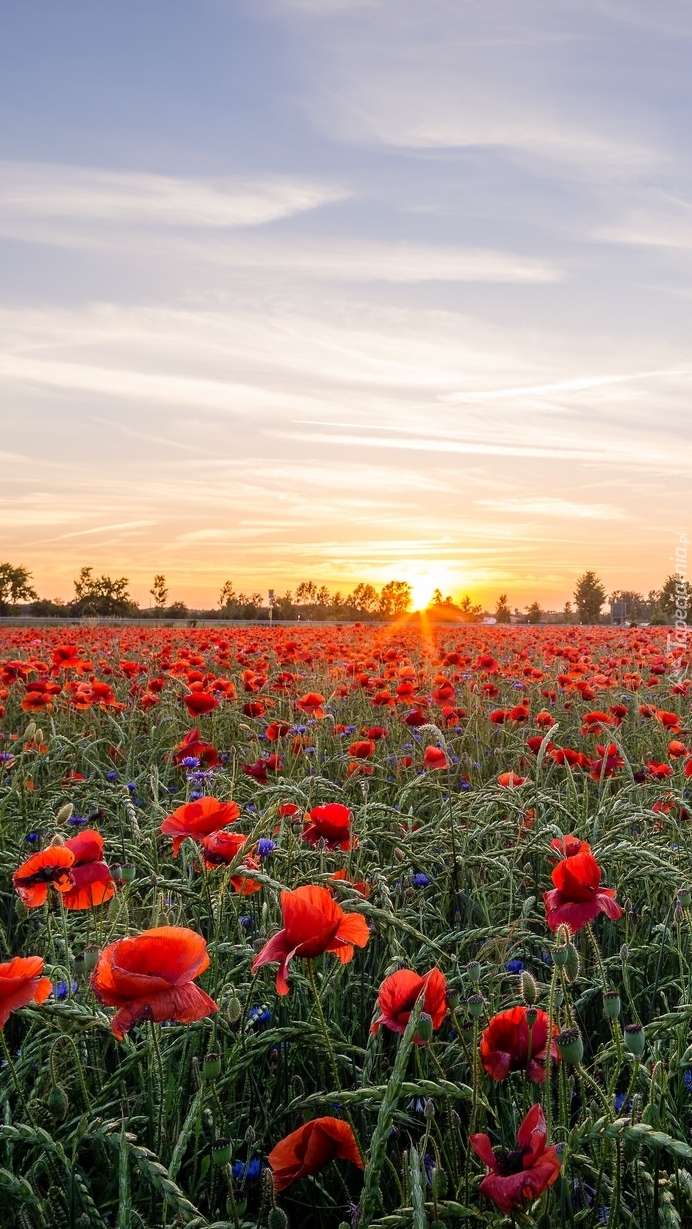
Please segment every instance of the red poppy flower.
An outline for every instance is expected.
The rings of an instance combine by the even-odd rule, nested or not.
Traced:
[[[370,740],[363,740],[352,743],[348,749],[348,753],[351,757],[364,760],[369,758],[375,753],[375,742]]]
[[[267,702],[259,700],[245,703],[242,710],[245,716],[255,719],[264,716],[267,706]]]
[[[95,995],[102,1004],[119,1008],[110,1024],[114,1034],[120,1041],[140,1019],[159,1023],[165,1020],[188,1023],[200,1020],[218,1010],[218,1005],[193,982],[210,965],[204,938],[192,930],[179,927],[164,926],[116,941],[102,950],[90,979]]]
[[[423,758],[423,762],[426,768],[433,770],[442,770],[449,767],[448,759],[444,751],[440,748],[432,746],[427,746]]]
[[[503,788],[517,788],[527,783],[529,779],[516,774],[511,771],[507,771],[498,775],[497,780],[499,785]]]
[[[75,860],[74,853],[64,845],[51,845],[25,861],[13,874],[13,884],[25,906],[32,908],[39,907],[46,903],[50,884],[62,894],[67,892],[75,885],[70,872]]]
[[[517,1149],[507,1153],[503,1150],[493,1151],[488,1135],[480,1133],[470,1136],[469,1141],[475,1152],[490,1170],[480,1185],[480,1192],[495,1203],[502,1213],[509,1215],[526,1200],[535,1200],[556,1181],[561,1169],[561,1163],[553,1146],[546,1148],[547,1136],[544,1114],[541,1105],[534,1104],[525,1117],[517,1132]]]
[[[200,763],[208,767],[215,767],[219,762],[218,750],[211,744],[201,739],[199,730],[196,726],[188,732],[180,743],[176,745],[175,751],[172,758],[176,764],[180,764],[183,759],[190,757],[198,758]]]
[[[43,970],[44,962],[38,955],[28,957],[16,957],[8,962],[0,964],[0,1031],[3,1030],[11,1012],[27,1005],[31,1002],[42,1004],[51,993],[52,985],[49,978],[40,976]]]
[[[246,842],[246,836],[239,833],[224,831],[215,831],[204,837],[201,842],[203,860],[206,867],[212,869],[232,863]]]
[[[280,1141],[269,1154],[268,1162],[273,1174],[275,1191],[280,1192],[297,1179],[319,1172],[334,1159],[349,1160],[363,1170],[363,1162],[352,1129],[347,1122],[331,1117],[323,1117],[309,1122]]]
[[[683,742],[679,740],[671,740],[668,746],[668,751],[671,758],[683,758],[687,753],[687,748]]]
[[[292,818],[300,814],[300,808],[297,804],[291,803],[283,803],[279,805],[278,811],[278,815],[283,818],[284,817]]]
[[[265,732],[266,736],[269,741],[274,741],[288,734],[291,727],[287,722],[277,720],[270,723]]]
[[[219,702],[212,694],[202,691],[195,691],[183,696],[183,702],[187,709],[190,716],[193,717],[209,713],[218,707]]]
[[[550,843],[550,849],[556,851],[562,857],[572,857],[583,851],[590,851],[590,847],[589,843],[581,840],[570,834],[554,838]]]
[[[420,708],[416,708],[407,713],[403,718],[404,723],[413,729],[424,725],[427,721],[427,717]]]
[[[587,849],[564,859],[553,870],[551,876],[555,889],[543,894],[545,904],[547,925],[554,933],[564,922],[574,933],[603,911],[612,920],[617,920],[624,910],[615,901],[615,889],[600,888],[601,870],[591,851]]]
[[[591,762],[590,776],[593,780],[600,781],[602,776],[605,778],[614,775],[615,772],[624,765],[624,760],[620,755],[617,746],[612,743],[606,747],[602,745],[596,745],[600,758]]]
[[[656,780],[660,780],[665,779],[673,775],[673,769],[671,765],[665,763],[661,763],[649,760],[646,764],[646,769],[649,776]]]
[[[538,1084],[545,1082],[545,1064],[548,1036],[548,1016],[543,1010],[532,1008],[536,1013],[536,1019],[531,1031],[527,1023],[525,1006],[517,1006],[494,1015],[481,1036],[479,1053],[484,1070],[494,1080],[504,1080],[512,1071],[524,1070],[531,1082]],[[551,1046],[552,1061],[559,1061],[559,1055],[554,1039]],[[553,1037],[558,1035],[558,1026],[553,1024]]]
[[[114,896],[116,889],[109,867],[103,859],[103,838],[96,830],[86,829],[65,843],[65,847],[73,853],[75,861],[70,870],[73,886],[63,894],[63,902],[66,908],[72,910],[87,909],[106,902]]]
[[[377,741],[386,738],[388,735],[388,730],[381,726],[374,726],[372,727],[363,727],[362,731],[368,740]]]
[[[383,981],[378,991],[378,1003],[381,1013],[371,1026],[371,1033],[377,1033],[382,1024],[395,1033],[403,1034],[408,1023],[410,1015],[421,992],[425,991],[423,1010],[431,1017],[433,1030],[438,1030],[444,1019],[447,1011],[446,988],[446,980],[444,975],[437,967],[422,976],[411,970],[403,969],[392,974]],[[413,1040],[418,1044],[424,1044],[417,1035]]]
[[[544,728],[548,728],[553,725],[555,720],[553,714],[546,710],[541,710],[535,717],[535,724]]]
[[[352,848],[352,836],[351,831],[352,813],[348,807],[337,803],[331,803],[315,807],[305,815],[309,825],[302,833],[302,839],[313,845],[320,839],[326,840],[328,849],[340,848],[346,850]]]
[[[333,873],[330,877],[331,880],[345,882],[357,892],[361,896],[367,900],[370,894],[370,884],[364,881],[356,880],[351,879],[343,867]]]
[[[182,805],[162,822],[160,829],[163,835],[173,835],[173,857],[177,856],[181,844],[188,837],[199,840],[211,833],[227,826],[235,821],[240,816],[240,808],[236,802],[223,803],[212,797],[206,797],[199,800]]]
[[[297,699],[296,704],[298,708],[309,716],[317,718],[322,718],[326,716],[326,711],[323,707],[325,703],[325,697],[318,693],[310,692]]]
[[[254,960],[251,971],[253,975],[264,963],[279,962],[275,987],[280,995],[286,995],[289,990],[287,979],[288,965],[295,956],[312,959],[328,951],[333,952],[344,965],[352,960],[354,946],[365,947],[369,938],[369,932],[365,919],[360,913],[344,913],[327,888],[312,885],[281,893],[281,905],[284,927],[266,943]]]

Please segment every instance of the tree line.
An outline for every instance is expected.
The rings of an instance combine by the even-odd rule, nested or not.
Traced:
[[[191,610],[180,600],[170,602],[167,580],[164,574],[156,574],[150,591],[152,606],[142,608],[130,597],[128,577],[96,576],[92,567],[83,566],[74,582],[74,599],[70,601],[39,599],[28,568],[0,562],[0,616],[19,612],[36,617],[123,617],[185,619],[195,617],[241,620],[255,619],[329,621],[376,621],[396,618],[410,611],[413,593],[408,581],[390,580],[379,591],[369,583],[358,583],[351,593],[332,592],[310,580],[300,582],[294,590],[277,595],[270,591],[266,603],[261,593],[236,592],[230,579],[223,583],[214,610]],[[594,571],[588,570],[577,579],[573,593],[574,605],[568,600],[561,612],[544,612],[537,600],[522,609],[511,608],[506,592],[499,595],[493,611],[485,610],[467,595],[457,602],[436,589],[427,608],[428,616],[439,620],[477,622],[493,617],[499,624],[554,622],[588,624],[607,622],[665,624],[673,621],[682,604],[688,623],[692,623],[692,585],[675,573],[667,577],[660,590],[650,590],[646,597],[633,590],[616,590],[610,596]],[[609,600],[611,612],[603,616],[603,607]]]

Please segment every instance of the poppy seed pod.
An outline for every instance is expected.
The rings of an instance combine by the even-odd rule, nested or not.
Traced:
[[[471,982],[475,985],[479,983],[481,975],[481,966],[479,961],[469,961],[466,967],[466,972]]]
[[[527,1026],[531,1031],[536,1024],[538,1017],[538,1009],[533,1006],[528,1006],[525,1012],[525,1018]]]
[[[130,883],[134,881],[136,872],[136,869],[134,865],[129,863],[121,864],[120,875],[121,880],[125,883]]]
[[[636,1023],[625,1026],[623,1032],[625,1045],[630,1054],[637,1058],[641,1057],[644,1051],[646,1040],[644,1030],[641,1024]]]
[[[216,1165],[222,1167],[229,1164],[232,1156],[232,1147],[230,1139],[221,1136],[212,1143],[212,1159]]]
[[[467,1000],[467,1006],[470,1016],[475,1019],[480,1018],[483,1013],[485,1002],[483,996],[479,994],[471,995]]]
[[[221,1074],[221,1058],[219,1052],[211,1052],[206,1054],[203,1060],[203,1078],[206,1080],[214,1080]]]
[[[433,1031],[433,1020],[429,1013],[423,1011],[419,1018],[416,1035],[422,1042],[426,1043],[431,1039]]]
[[[556,1039],[557,1048],[562,1059],[575,1065],[581,1063],[583,1057],[584,1049],[582,1036],[577,1028],[570,1028],[559,1034]]]
[[[553,960],[556,966],[563,967],[567,964],[568,956],[568,945],[564,944],[555,947],[552,952]]]
[[[621,1009],[621,1001],[617,991],[609,991],[603,994],[603,1002],[604,1014],[608,1020],[618,1020]]]

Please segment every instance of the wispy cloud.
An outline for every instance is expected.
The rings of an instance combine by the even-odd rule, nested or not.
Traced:
[[[489,511],[505,513],[515,516],[535,516],[571,520],[576,519],[599,520],[620,520],[629,519],[628,514],[616,506],[609,504],[591,504],[579,503],[546,496],[526,499],[519,498],[487,499],[476,500],[476,505]]]
[[[345,199],[349,193],[341,186],[294,176],[269,175],[253,179],[230,178],[207,180],[54,164],[0,161],[0,233],[41,237],[31,223],[56,220],[85,224],[127,225],[131,227],[214,228],[254,227]]]

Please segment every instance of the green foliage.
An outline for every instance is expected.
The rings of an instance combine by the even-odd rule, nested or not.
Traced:
[[[589,624],[598,623],[601,609],[606,599],[606,589],[593,570],[588,570],[581,575],[575,585],[574,596],[579,622]]]

